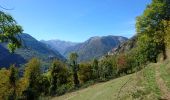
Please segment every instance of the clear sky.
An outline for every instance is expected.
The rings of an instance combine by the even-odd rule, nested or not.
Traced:
[[[135,22],[136,16],[141,15],[147,4],[151,3],[151,0],[0,0],[0,5],[7,8],[15,8],[12,10],[7,10],[6,12],[10,13],[23,28],[25,33],[27,33],[39,40],[44,40],[57,39],[76,42],[81,42],[87,40],[89,37],[96,36],[117,35],[121,36],[130,37],[135,34]]]

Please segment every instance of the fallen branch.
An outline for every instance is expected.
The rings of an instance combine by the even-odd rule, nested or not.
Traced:
[[[131,76],[121,87],[119,90],[117,97],[117,99],[118,100],[119,97],[120,99],[119,95],[120,96],[121,91],[126,84],[133,78]]]

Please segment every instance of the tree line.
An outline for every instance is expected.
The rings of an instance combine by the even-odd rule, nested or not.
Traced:
[[[25,99],[37,99],[40,97],[61,95],[65,93],[82,87],[87,84],[91,81],[93,83],[102,81],[106,81],[110,79],[118,77],[124,74],[124,75],[132,72],[130,68],[126,71],[127,70],[124,65],[127,65],[127,62],[125,60],[126,58],[123,54],[122,56],[117,58],[108,56],[103,58],[100,60],[94,59],[93,61],[84,63],[77,63],[78,57],[79,56],[75,53],[71,53],[69,59],[70,60],[66,63],[62,62],[58,60],[54,60],[51,64],[51,65],[48,71],[44,73],[41,70],[41,61],[36,58],[31,59],[25,66],[24,74],[21,76],[18,69],[15,65],[13,65],[8,69],[4,68],[0,70],[0,78],[1,76],[0,83],[0,98],[3,99],[8,99],[12,100]]]

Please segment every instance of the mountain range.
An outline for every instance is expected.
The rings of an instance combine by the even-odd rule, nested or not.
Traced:
[[[39,41],[37,40],[33,37],[28,34],[24,33],[20,35],[20,37],[22,40],[22,47],[16,50],[14,54],[12,54],[8,51],[6,43],[0,44],[0,68],[4,67],[8,67],[12,64],[16,64],[18,66],[25,64],[29,60],[34,57],[38,58],[43,62],[43,66],[44,68],[48,68],[50,63],[53,59],[58,59],[65,62],[71,52],[75,52],[78,53],[79,57],[78,60],[81,62],[85,61],[89,61],[93,59],[94,58],[98,58],[106,54],[112,49],[117,47],[122,43],[128,40],[126,37],[118,36],[109,36],[97,37],[99,36],[89,38],[87,41],[80,43],[69,42],[58,40],[53,40],[43,41],[45,40]]]
[[[100,37],[96,36],[97,37],[92,37],[86,41],[82,43],[80,43],[74,46],[68,48],[64,54],[65,57],[68,57],[71,52],[75,52],[78,53],[79,57],[79,61],[89,61],[95,58],[98,58],[108,53],[108,50],[109,52],[112,48],[116,48],[119,45],[129,39],[125,38],[127,37],[118,36],[114,36],[108,35],[110,36],[104,36]]]

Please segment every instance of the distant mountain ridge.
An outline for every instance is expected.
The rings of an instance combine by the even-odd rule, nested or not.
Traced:
[[[66,50],[70,47],[74,46],[79,43],[69,42],[71,41],[54,40],[48,40],[46,41],[44,40],[39,41],[41,42],[47,45],[47,46],[55,51],[57,51],[61,54],[63,55]]]
[[[9,53],[5,44],[0,44],[0,67],[8,67],[12,64],[20,65],[24,64],[30,59],[34,57],[38,58],[42,61],[45,66],[53,59],[58,59],[64,61],[66,60],[65,57],[67,58],[70,53],[73,52],[77,52],[79,56],[79,61],[88,61],[93,59],[94,58],[98,58],[108,53],[111,49],[115,48],[120,44],[128,40],[126,37],[118,36],[110,36],[112,35],[100,37],[97,36],[89,38],[87,41],[80,43],[76,43],[63,41],[59,40],[39,41],[34,38],[28,34],[23,33],[20,37],[22,38],[23,47],[16,50],[14,54]],[[63,55],[62,55],[58,52],[60,51]]]
[[[48,62],[52,59],[58,59],[64,61],[65,59],[59,52],[55,51],[55,52],[51,49],[50,49],[44,44],[40,42],[28,34],[23,33],[23,34],[20,35],[20,36],[22,40],[23,47],[16,50],[14,54],[9,53],[5,44],[0,44],[0,51],[1,49],[0,56],[0,63],[1,67],[8,67],[12,64],[20,65],[25,63],[30,59],[34,57],[38,58],[42,61],[44,62],[42,63],[50,63]]]
[[[92,37],[86,41],[82,43],[80,43],[74,46],[68,48],[64,54],[65,57],[69,57],[67,56],[72,52],[77,52],[79,56],[79,61],[88,61],[93,59],[94,58],[98,58],[108,53],[111,49],[116,47],[120,44],[126,41],[127,40],[129,40],[125,37],[120,36],[116,36],[108,35],[110,36],[97,37],[99,36]]]
[[[26,61],[21,55],[17,54],[11,54],[7,48],[5,48],[3,44],[0,44],[0,68],[4,67],[8,67],[12,64],[16,64],[17,65],[26,63]]]

